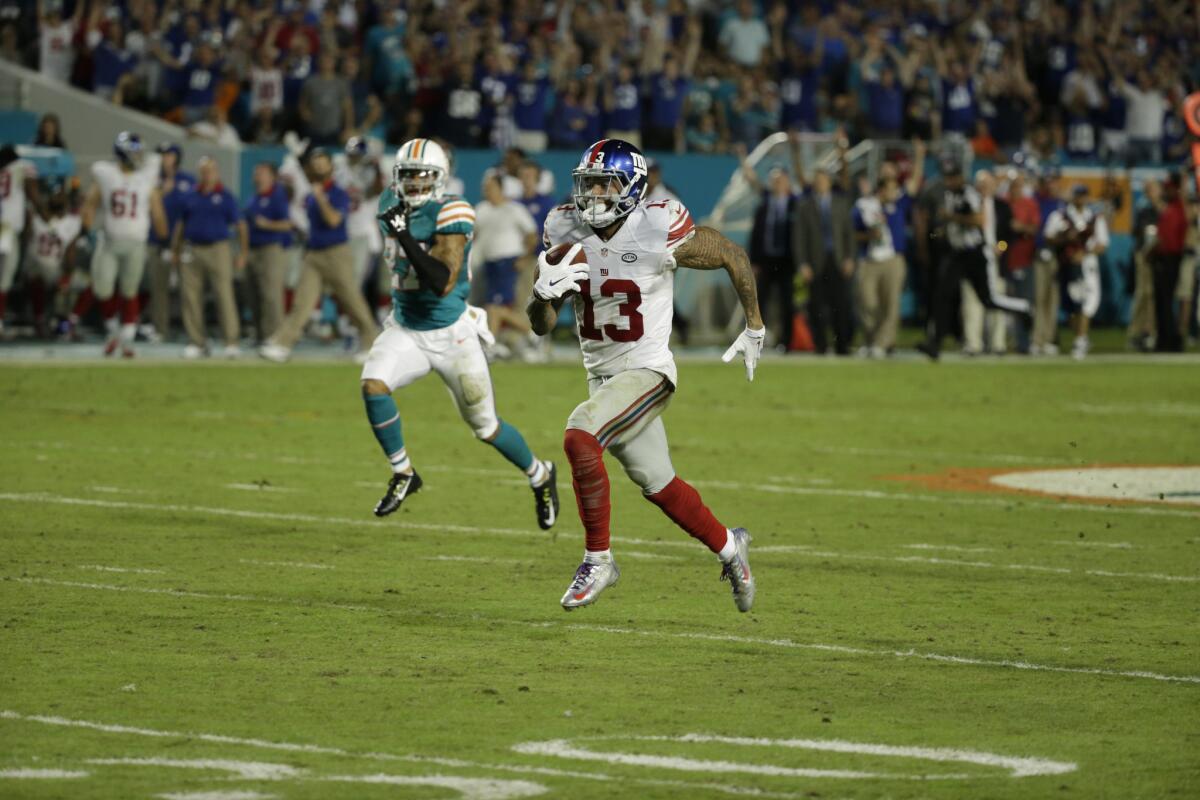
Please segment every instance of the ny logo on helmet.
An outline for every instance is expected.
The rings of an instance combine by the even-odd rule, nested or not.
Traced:
[[[631,155],[633,162],[635,175],[642,177],[646,176],[648,174],[647,163],[643,154],[634,151]]]

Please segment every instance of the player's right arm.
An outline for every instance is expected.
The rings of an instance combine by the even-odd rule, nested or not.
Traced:
[[[546,335],[553,330],[557,322],[561,308],[565,301],[565,296],[546,300],[539,298],[535,292],[527,305],[526,312],[531,324],[532,330],[539,336]],[[534,270],[534,277],[535,283],[540,279],[540,258],[539,263]]]

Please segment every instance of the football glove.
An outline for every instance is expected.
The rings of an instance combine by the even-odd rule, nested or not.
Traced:
[[[742,353],[746,369],[747,380],[753,382],[754,372],[763,347],[765,336],[765,327],[755,330],[747,327],[737,338],[733,344],[726,350],[722,357],[723,362],[728,363],[732,361],[738,353]]]
[[[383,222],[386,229],[391,236],[396,236],[407,229],[408,219],[408,212],[406,206],[401,202],[378,215],[377,219]]]
[[[582,244],[575,243],[557,264],[549,264],[544,250],[538,257],[538,267],[539,273],[533,289],[534,294],[539,300],[548,301],[560,299],[569,293],[580,291],[579,282],[588,279],[589,268],[587,263],[571,264],[572,260],[582,247]]]

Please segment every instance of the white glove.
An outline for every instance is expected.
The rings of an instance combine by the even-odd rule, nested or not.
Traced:
[[[765,336],[765,327],[755,330],[747,327],[737,338],[722,356],[722,362],[730,363],[738,353],[742,354],[744,359],[748,381],[753,381],[755,369],[763,347]]]
[[[587,263],[571,264],[572,260],[583,246],[577,242],[567,252],[557,265],[548,263],[545,250],[538,256],[538,266],[539,274],[533,289],[535,297],[543,301],[549,301],[562,298],[566,293],[580,291],[579,282],[588,279],[589,268]]]

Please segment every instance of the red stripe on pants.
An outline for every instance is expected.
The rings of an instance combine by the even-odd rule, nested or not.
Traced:
[[[660,508],[669,518],[690,535],[699,540],[715,553],[719,553],[726,543],[728,534],[725,526],[721,524],[704,504],[698,492],[690,485],[677,477],[658,493],[646,496],[648,500]]]
[[[609,549],[610,537],[610,484],[603,461],[603,450],[594,435],[574,428],[566,430],[564,437],[564,450],[571,465],[573,486],[577,502],[578,511],[585,530],[586,547],[587,551],[604,551]]]

